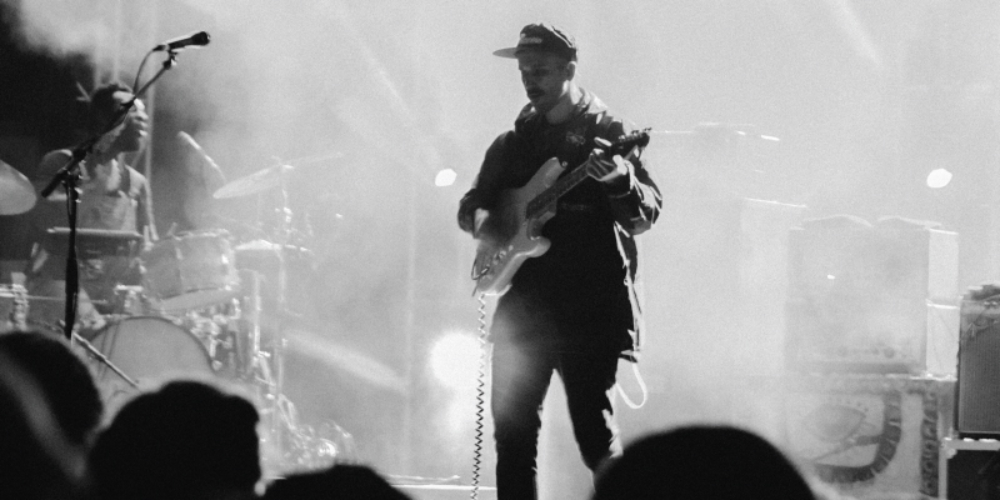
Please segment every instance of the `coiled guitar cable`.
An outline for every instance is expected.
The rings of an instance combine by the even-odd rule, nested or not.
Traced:
[[[482,465],[483,437],[485,405],[485,384],[487,361],[487,303],[485,293],[479,293],[478,298],[479,305],[478,310],[478,337],[480,348],[480,354],[476,390],[476,403],[471,488],[470,496],[471,500],[478,500],[480,477]]]

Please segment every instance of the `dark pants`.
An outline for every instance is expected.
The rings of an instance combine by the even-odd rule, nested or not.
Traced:
[[[613,415],[611,392],[614,385],[617,365],[617,353],[608,349],[550,349],[537,342],[518,342],[506,337],[495,341],[492,357],[492,413],[494,418],[497,459],[496,479],[499,500],[529,500],[537,498],[536,463],[542,404],[554,370],[559,375],[564,385],[575,438],[587,467],[594,471],[606,458],[621,454],[621,446]]]

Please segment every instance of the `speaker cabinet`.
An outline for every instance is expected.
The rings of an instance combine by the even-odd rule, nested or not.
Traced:
[[[1000,438],[1000,361],[1000,299],[997,295],[1000,291],[996,284],[969,291],[962,303],[961,310],[961,325],[958,358],[958,384],[956,410],[956,428],[961,436]]]
[[[788,367],[794,371],[862,373],[903,373],[920,374],[928,372],[928,335],[940,331],[942,309],[936,306],[954,304],[957,299],[957,234],[891,218],[874,225],[857,218],[842,216],[805,222],[790,233],[789,293],[786,305],[786,358]]]

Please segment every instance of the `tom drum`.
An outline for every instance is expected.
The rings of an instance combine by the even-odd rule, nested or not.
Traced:
[[[141,257],[144,269],[143,286],[153,308],[164,311],[182,311],[216,304],[234,297],[238,291],[239,283],[232,249],[224,232],[195,232],[176,236],[159,241]]]

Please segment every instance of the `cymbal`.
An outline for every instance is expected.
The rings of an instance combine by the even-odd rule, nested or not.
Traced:
[[[303,165],[324,162],[330,160],[345,158],[345,154],[341,152],[329,152],[327,153],[297,158],[285,161],[288,163],[298,165]]]
[[[34,206],[37,198],[33,187],[28,178],[6,163],[0,160],[0,215],[14,215],[26,212]]]
[[[238,245],[233,249],[237,252],[258,252],[265,253],[269,252],[274,253],[278,252],[282,250],[304,253],[311,253],[311,251],[305,247],[288,244],[282,245],[278,243],[274,243],[267,240],[257,239]]]
[[[283,245],[265,240],[255,240],[234,247],[237,268],[255,270],[263,272],[275,264],[276,259],[285,258],[289,263],[298,264],[310,264],[316,258],[313,251],[304,247],[288,244]]]
[[[260,193],[281,186],[281,177],[294,170],[294,166],[282,164],[266,168],[244,177],[228,182],[212,194],[215,199],[226,199]]]
[[[238,252],[242,251],[257,252],[277,252],[281,247],[281,245],[262,239],[257,239],[236,246],[234,250]]]

